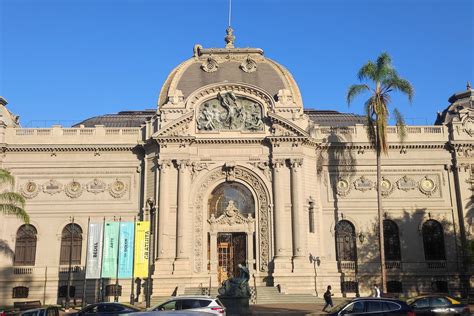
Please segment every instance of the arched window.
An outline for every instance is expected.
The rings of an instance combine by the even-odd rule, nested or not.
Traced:
[[[251,216],[255,218],[255,204],[253,196],[249,189],[242,184],[235,182],[230,183],[226,182],[216,187],[212,192],[208,200],[209,216],[214,215],[216,218],[225,213],[225,211],[230,201],[233,201],[235,206],[244,217],[247,217],[249,213]]]
[[[60,265],[68,265],[71,258],[71,264],[80,265],[81,261],[82,241],[82,230],[80,226],[74,223],[72,223],[65,226],[62,232],[61,240],[60,261]]]
[[[444,238],[444,234],[442,226],[438,221],[432,220],[428,220],[423,224],[422,231],[423,240],[425,257],[426,260],[446,260],[445,251]]]
[[[14,265],[21,266],[35,266],[35,259],[37,239],[37,230],[33,225],[21,225],[16,234],[15,252],[14,261]]]
[[[383,220],[384,230],[384,242],[385,256],[386,260],[399,261],[401,260],[400,242],[399,237],[399,233],[397,224],[391,220]]]
[[[357,257],[356,250],[356,238],[355,229],[352,223],[346,220],[342,220],[337,223],[335,230],[336,244],[336,252],[337,260],[342,261],[356,261]]]

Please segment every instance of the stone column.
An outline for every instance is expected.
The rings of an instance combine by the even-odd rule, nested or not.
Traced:
[[[176,255],[177,259],[189,259],[189,253],[188,248],[187,239],[186,237],[190,234],[185,230],[188,228],[187,221],[188,223],[188,218],[186,214],[188,210],[189,202],[189,182],[190,178],[189,165],[190,165],[189,160],[178,160],[177,162],[179,170],[178,179],[178,190],[177,223],[177,248]]]
[[[160,160],[158,164],[160,171],[159,197],[158,210],[158,253],[157,272],[164,271],[166,270],[166,264],[162,261],[167,261],[171,259],[169,252],[169,247],[167,246],[169,242],[169,224],[167,216],[169,213],[169,191],[170,187],[169,182],[169,174],[172,164],[170,160]],[[163,264],[159,264],[161,260]],[[165,270],[161,269],[165,268]]]
[[[299,158],[294,159],[290,159],[291,171],[291,185],[292,219],[293,254],[294,259],[298,260],[303,259],[307,256],[305,236],[307,234],[303,220],[306,218],[303,210],[302,191],[302,168],[303,159]]]
[[[217,268],[218,264],[217,251],[217,233],[212,231],[210,233],[210,273],[212,277],[213,283],[217,283]]]
[[[249,232],[246,234],[247,240],[247,256],[246,265],[250,272],[253,271],[254,267],[253,246],[254,240],[253,242],[254,237],[253,232]]]
[[[190,164],[189,160],[178,160],[176,161],[178,168],[178,188],[177,221],[176,257],[175,262],[174,269],[180,271],[186,271],[190,269],[189,264],[189,246],[187,236],[189,236],[189,224],[188,226],[189,217],[187,216],[189,203],[189,193],[190,173],[189,168]]]
[[[286,246],[288,243],[288,239],[292,237],[285,233],[287,224],[285,217],[285,194],[283,189],[285,174],[284,175],[285,163],[285,159],[274,159],[272,163],[273,169],[273,189],[274,211],[274,227],[275,263],[275,271],[291,268],[289,248]]]

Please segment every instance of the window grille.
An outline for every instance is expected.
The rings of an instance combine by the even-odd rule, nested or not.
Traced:
[[[19,266],[34,266],[35,264],[36,247],[37,241],[37,230],[33,225],[21,225],[17,232],[16,237],[15,250],[14,265]]]
[[[387,284],[387,292],[390,293],[402,293],[403,291],[402,282],[398,281],[388,281]]]
[[[385,256],[386,260],[396,261],[400,261],[401,259],[400,243],[399,236],[398,226],[394,221],[390,220],[383,220],[384,230],[384,240]]]
[[[72,250],[71,260],[71,264],[76,265],[81,265],[82,237],[82,230],[80,226],[74,223],[72,223],[65,226],[62,232],[61,240],[60,259],[60,264],[65,265],[69,264],[70,253]]]
[[[29,288],[27,287],[21,286],[17,286],[19,287],[14,287],[12,291],[12,298],[28,298],[29,292]]]
[[[337,223],[335,230],[336,246],[336,252],[337,260],[342,261],[356,261],[357,257],[356,250],[356,238],[355,229],[353,225],[350,221],[342,220]]]
[[[425,260],[446,260],[445,251],[444,238],[444,234],[442,226],[438,221],[434,220],[428,220],[423,224],[422,231],[424,248]]]

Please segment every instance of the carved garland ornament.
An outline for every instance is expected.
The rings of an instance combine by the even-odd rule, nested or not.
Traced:
[[[46,183],[42,185],[43,191],[43,192],[51,195],[59,193],[63,190],[63,185],[57,181],[53,179],[51,179]]]
[[[414,190],[416,187],[416,181],[412,179],[405,175],[406,176],[404,176],[396,182],[397,184],[398,189],[405,191],[407,191]]]
[[[210,55],[201,65],[201,69],[206,72],[214,72],[218,70],[218,63],[216,59]]]
[[[236,166],[234,170],[235,178],[242,180],[249,184],[253,189],[257,196],[256,204],[259,223],[259,251],[256,251],[259,253],[260,271],[268,271],[269,255],[269,220],[268,216],[269,202],[267,193],[263,184],[255,175],[244,169]],[[201,272],[202,268],[203,240],[203,204],[206,192],[210,186],[218,181],[226,178],[226,173],[221,169],[217,169],[210,174],[205,181],[201,184],[197,193],[196,203],[195,201],[196,209],[194,220],[194,242],[194,272]]]
[[[241,63],[240,67],[244,72],[249,73],[255,72],[257,69],[257,64],[255,60],[253,59],[248,55],[246,59]]]
[[[106,189],[106,184],[102,181],[98,179],[95,179],[93,180],[87,184],[86,183],[86,187],[87,191],[92,193],[95,194],[101,193],[105,191]]]
[[[355,189],[363,192],[368,191],[373,189],[374,185],[373,181],[369,179],[364,176],[361,176],[360,178],[355,181],[354,180],[354,185]]]

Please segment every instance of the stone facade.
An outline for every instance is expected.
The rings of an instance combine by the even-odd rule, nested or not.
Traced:
[[[368,294],[371,283],[380,282],[376,221],[377,217],[375,153],[367,138],[364,126],[332,112],[305,111],[299,90],[292,76],[284,67],[265,57],[262,50],[249,48],[205,49],[196,44],[194,56],[171,71],[160,93],[157,110],[136,127],[121,127],[104,125],[42,128],[20,128],[16,119],[2,103],[2,121],[0,125],[1,167],[10,170],[16,178],[15,189],[27,199],[27,209],[37,232],[36,257],[32,265],[14,265],[17,232],[22,223],[14,217],[3,216],[0,225],[0,303],[36,299],[49,303],[61,302],[57,292],[67,279],[67,266],[60,264],[62,230],[72,220],[82,228],[82,254],[72,273],[72,283],[76,289],[75,297],[82,297],[88,221],[154,219],[153,254],[153,295],[159,296],[184,293],[185,289],[208,285],[216,288],[224,277],[223,257],[228,249],[249,267],[252,286],[278,286],[283,293],[309,293],[321,296],[329,283],[338,295]],[[408,126],[406,141],[400,142],[397,127],[389,127],[389,155],[382,159],[384,219],[396,224],[399,247],[397,260],[387,260],[388,281],[406,295],[445,288],[458,294],[472,269],[464,260],[467,241],[473,239],[474,137],[474,90],[467,90],[450,98],[451,104],[433,126]],[[435,260],[427,254],[429,243],[424,236],[427,222],[440,224],[444,255]],[[97,282],[88,280],[86,292],[89,302],[97,297]],[[131,280],[120,280],[123,301],[129,301]],[[12,298],[13,287],[29,287],[28,298]],[[233,238],[234,247],[241,239],[241,248],[222,248],[226,238]],[[235,200],[218,192],[233,192]]]

